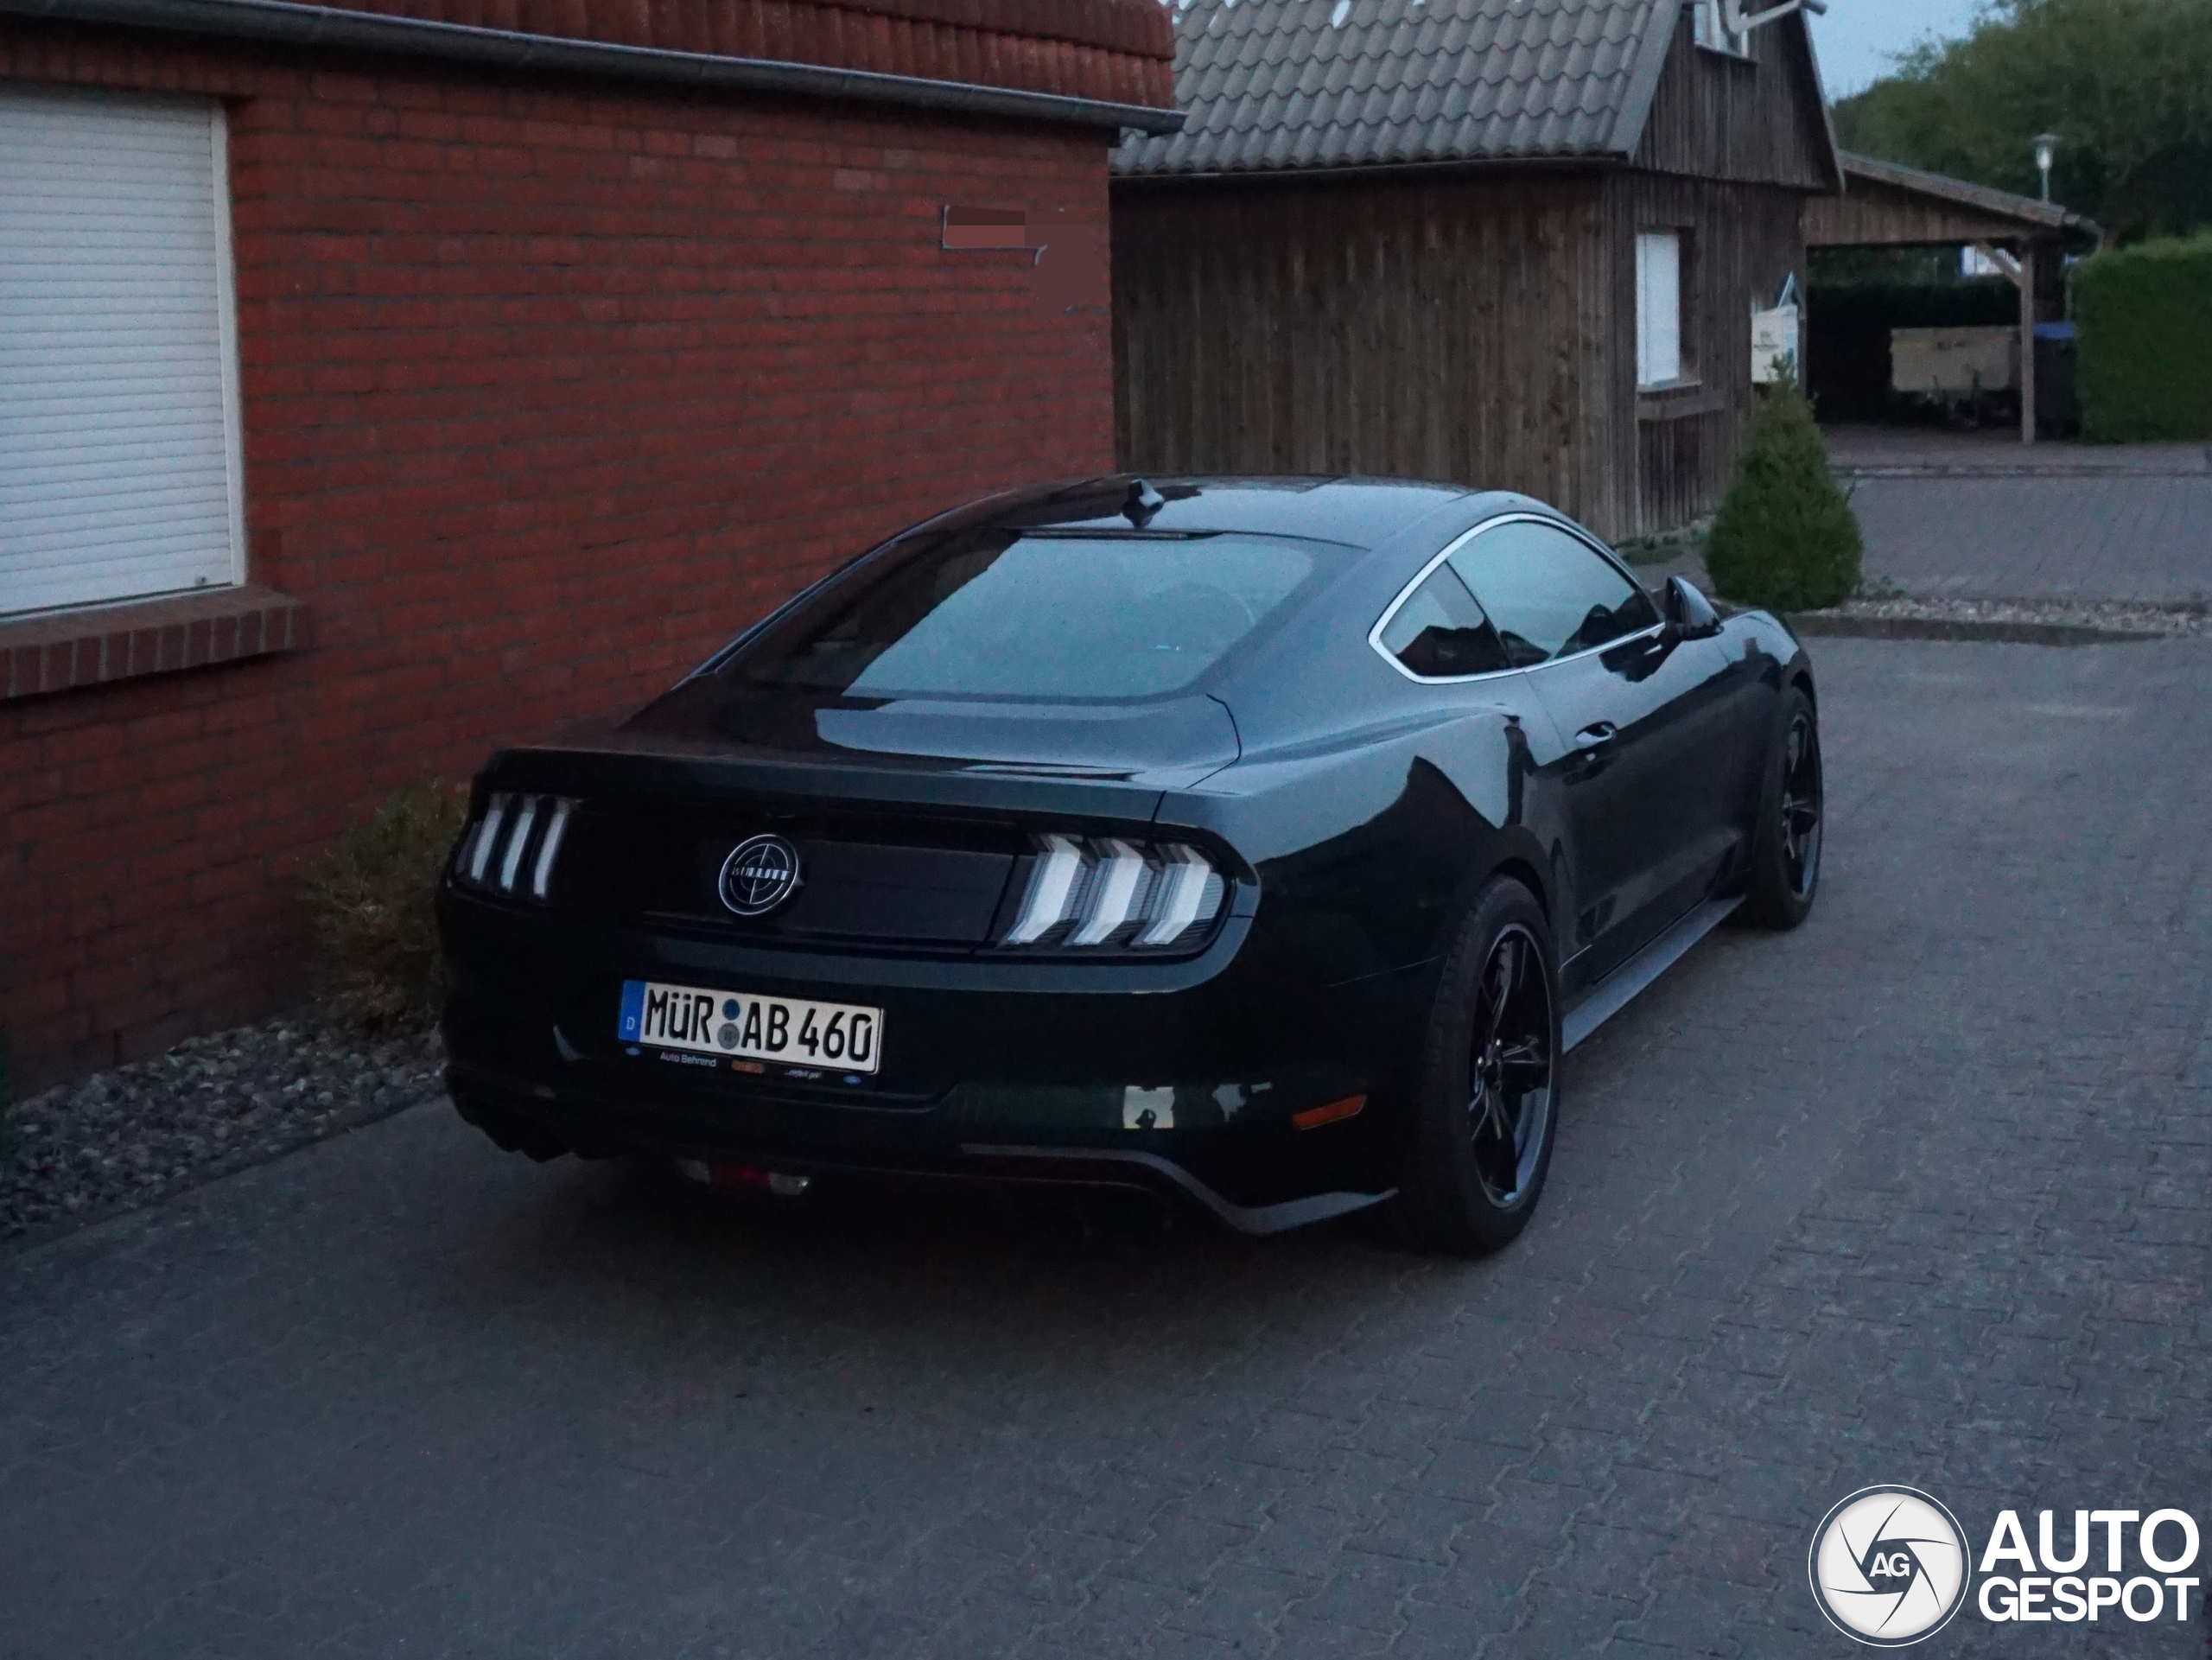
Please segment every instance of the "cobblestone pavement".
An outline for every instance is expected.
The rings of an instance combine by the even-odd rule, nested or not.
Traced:
[[[1865,571],[1869,578],[1885,578],[1913,595],[2173,601],[2212,600],[2212,474],[2121,477],[1860,477],[1851,500],[1866,537]]]
[[[425,1108],[60,1241],[0,1257],[0,1654],[46,1657],[378,1655],[1243,1657],[1840,1656],[1860,1651],[1821,1624],[1804,1581],[1810,1526],[1848,1491],[1905,1481],[1942,1498],[1979,1542],[2000,1508],[2207,1508],[2212,1488],[2205,1291],[2211,1243],[2212,646],[2025,646],[1818,641],[1832,794],[1826,892],[1800,933],[1716,935],[1571,1059],[1561,1148],[1539,1221],[1512,1252],[1471,1266],[1399,1255],[1351,1224],[1255,1243],[1186,1225],[1064,1241],[943,1198],[769,1214],[692,1199],[634,1172],[503,1158],[441,1108]],[[2099,1625],[1990,1626],[1969,1611],[1916,1653],[2203,1656],[2204,1622],[2129,1625],[2107,1612]]]

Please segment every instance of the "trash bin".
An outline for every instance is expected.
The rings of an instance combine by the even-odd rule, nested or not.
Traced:
[[[2034,331],[2036,385],[2036,421],[2038,436],[2070,438],[2079,433],[2080,419],[2075,385],[2075,326],[2069,321],[2037,323]]]

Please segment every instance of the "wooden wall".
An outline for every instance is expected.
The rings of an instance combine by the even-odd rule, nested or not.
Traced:
[[[1118,452],[1123,467],[1148,471],[1362,472],[1520,490],[1554,503],[1605,534],[1623,533],[1637,521],[1632,398],[1618,390],[1618,367],[1633,358],[1633,302],[1604,173],[1522,170],[1370,180],[1319,177],[1179,184],[1117,183],[1113,201],[1113,295]]]
[[[1802,15],[1752,31],[1748,39],[1749,56],[1742,59],[1697,47],[1691,17],[1685,14],[1677,23],[1633,162],[1640,169],[1825,193],[1839,186],[1813,62],[1804,37]]]
[[[1857,175],[1849,180],[1847,194],[1807,200],[1804,209],[1804,232],[1810,246],[1891,246],[1954,245],[1980,241],[2015,246],[2024,239],[2057,241],[2056,234],[2024,220]]]
[[[1684,235],[1684,370],[1697,380],[1695,387],[1640,396],[1634,387],[1633,329],[1614,366],[1613,396],[1636,409],[1637,533],[1670,530],[1713,511],[1728,487],[1753,401],[1750,374],[1751,310],[1773,305],[1785,278],[1794,273],[1805,283],[1803,244],[1799,232],[1800,194],[1792,191],[1622,171],[1609,181],[1608,200],[1613,236],[1631,251],[1623,258],[1612,307],[1632,320],[1634,305],[1633,237],[1643,230],[1675,230]]]
[[[1346,472],[1436,479],[1532,493],[1614,538],[1673,528],[1712,510],[1728,485],[1750,401],[1750,315],[1802,266],[1798,192],[1616,170],[1607,172],[1488,171],[1370,181],[1325,178],[1115,187],[1113,278],[1117,456],[1124,468],[1160,472]],[[1649,228],[1685,232],[1685,347],[1699,385],[1641,398],[1635,385],[1634,234]]]

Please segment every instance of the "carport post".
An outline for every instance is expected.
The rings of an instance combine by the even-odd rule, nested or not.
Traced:
[[[2036,334],[2037,252],[2033,239],[2023,239],[2018,261],[2018,283],[2019,295],[2021,334],[2019,385],[2021,402],[2021,436],[2024,445],[2036,442]]]

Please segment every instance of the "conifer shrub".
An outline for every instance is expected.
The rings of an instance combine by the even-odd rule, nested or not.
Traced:
[[[1715,516],[1706,549],[1707,569],[1721,596],[1737,603],[1783,613],[1835,606],[1851,595],[1860,580],[1863,544],[1859,528],[1830,467],[1812,409],[1788,372],[1759,388],[1758,408],[1735,481]]]
[[[335,1014],[370,1030],[422,1026],[437,1016],[445,989],[444,965],[434,913],[435,894],[445,862],[466,821],[467,797],[427,776],[387,798],[367,820],[350,825],[299,873],[300,894],[316,953],[322,995]]]

